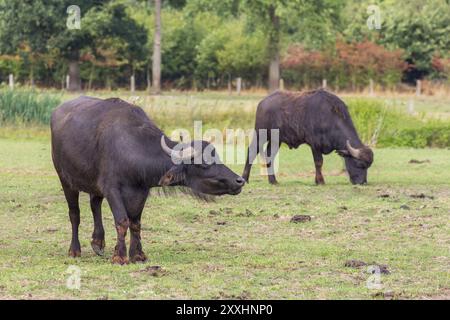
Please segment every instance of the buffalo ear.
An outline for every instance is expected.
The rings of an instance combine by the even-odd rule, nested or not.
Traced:
[[[172,166],[161,178],[159,182],[160,187],[161,186],[167,186],[177,184],[183,181],[184,179],[183,166],[179,165]]]
[[[351,155],[348,150],[336,150],[336,153],[341,156],[344,157],[350,157]]]

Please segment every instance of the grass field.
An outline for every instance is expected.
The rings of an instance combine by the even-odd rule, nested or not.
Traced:
[[[67,257],[70,238],[70,227],[65,200],[51,162],[49,139],[43,134],[40,139],[0,138],[0,298],[43,299],[47,298],[92,299],[118,299],[123,298],[144,299],[201,298],[294,299],[359,298],[366,299],[450,298],[450,149],[380,149],[375,151],[375,162],[369,173],[369,186],[351,186],[342,170],[342,162],[335,154],[325,157],[324,175],[328,185],[316,187],[314,183],[312,156],[306,146],[294,151],[282,148],[280,156],[279,186],[270,186],[262,176],[258,176],[259,168],[254,166],[251,183],[237,196],[225,196],[212,203],[199,202],[185,195],[165,197],[153,196],[148,200],[143,216],[143,247],[150,260],[147,264],[117,266],[109,263],[116,238],[112,216],[107,205],[103,205],[107,244],[105,257],[96,257],[89,246],[93,225],[87,194],[81,197],[82,219],[80,233],[83,257],[77,260]],[[352,259],[384,265],[391,274],[381,274],[381,287],[369,289],[366,284],[370,276],[366,267],[356,268],[346,267],[345,263]],[[79,290],[68,289],[66,285],[71,264],[81,269],[81,286]],[[311,222],[291,223],[291,217],[298,214],[311,216]],[[240,174],[242,166],[233,166]],[[414,159],[425,163],[409,163]]]

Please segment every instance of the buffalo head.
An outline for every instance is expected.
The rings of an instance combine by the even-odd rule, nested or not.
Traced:
[[[162,186],[177,185],[184,185],[190,188],[197,193],[213,195],[221,195],[228,194],[235,195],[240,193],[245,181],[242,177],[237,175],[221,162],[212,144],[205,141],[194,141],[189,144],[180,143],[176,147],[171,148],[166,145],[164,136],[161,137],[161,146],[165,153],[171,157],[173,165],[164,175],[160,180],[159,184]]]
[[[374,157],[372,150],[368,147],[364,146],[360,148],[354,148],[350,143],[347,139],[346,145],[346,149],[337,151],[345,160],[346,168],[350,178],[352,184],[367,184],[367,170],[371,165],[373,161]]]

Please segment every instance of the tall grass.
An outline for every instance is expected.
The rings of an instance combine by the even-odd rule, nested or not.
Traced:
[[[363,98],[346,98],[346,102],[353,121],[362,140],[366,143],[379,147],[393,147],[397,146],[421,148],[426,147],[450,147],[450,122],[428,119],[424,114],[416,115],[411,115],[405,112],[404,108],[391,103],[387,103],[379,100]],[[194,120],[203,120],[203,129],[216,128],[220,129],[229,128],[235,128],[250,129],[254,127],[255,112],[259,99],[251,100],[244,100],[198,99],[178,97],[164,98],[149,98],[135,103],[141,105],[159,126],[168,133],[175,129],[184,128],[192,133]]]
[[[61,103],[61,95],[57,94],[45,93],[34,90],[18,89],[14,90],[6,89],[0,89],[0,123],[7,124],[48,124],[49,122],[52,110]]]
[[[450,121],[433,120],[423,115],[411,115],[405,112],[405,107],[375,99],[347,97],[345,100],[360,137],[364,142],[381,147],[391,147],[395,146],[420,148],[427,147],[450,147]],[[175,129],[185,128],[192,133],[194,122],[201,120],[204,130],[215,128],[222,130],[228,128],[253,129],[256,109],[261,97],[252,97],[227,99],[227,96],[203,95],[196,96],[180,95],[153,97],[134,97],[122,94],[122,98],[142,107],[146,111],[159,127],[169,134]],[[59,93],[18,90],[0,89],[0,122],[4,127],[39,127],[48,124],[52,110],[62,101],[73,97],[64,97]]]

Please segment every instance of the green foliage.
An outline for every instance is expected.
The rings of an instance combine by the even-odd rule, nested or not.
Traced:
[[[0,123],[14,123],[18,124],[22,123],[26,123],[49,124],[51,113],[61,102],[61,96],[57,94],[42,93],[34,90],[27,90],[17,89],[13,90],[5,89],[0,89]]]
[[[446,0],[419,1],[379,0],[375,2],[370,0],[202,0],[168,0],[163,2],[162,19],[162,69],[163,83],[168,87],[182,88],[227,87],[227,77],[244,77],[246,84],[260,85],[268,74],[268,62],[277,58],[274,52],[281,52],[282,58],[294,44],[334,59],[331,67],[325,63],[323,69],[304,74],[303,66],[295,70],[285,68],[283,77],[299,85],[315,86],[324,76],[338,87],[366,85],[370,76],[377,82],[389,87],[404,79],[411,81],[424,76],[438,80],[449,79],[448,64],[450,41],[450,6]],[[67,59],[80,59],[82,81],[89,83],[88,87],[129,86],[129,75],[135,73],[138,86],[144,88],[151,60],[154,27],[153,2],[141,0],[76,1],[38,0],[12,1],[0,0],[0,82],[4,82],[9,73],[13,73],[16,80],[22,82],[35,80],[39,85],[59,87],[67,71]],[[403,52],[402,59],[410,64],[406,71],[388,67],[381,71],[339,65],[338,44],[373,43],[393,52]],[[68,30],[66,9],[71,3],[81,7],[81,30]],[[367,27],[368,7],[371,3],[380,5],[382,25],[381,30],[371,30]],[[398,60],[383,57],[384,64]]]
[[[366,9],[373,1],[367,0],[361,1],[348,1],[344,14],[347,26],[343,32],[347,40],[354,40],[361,41],[365,39],[376,41],[388,48],[401,49],[405,52],[405,59],[412,65],[407,80],[412,80],[418,77],[426,76],[432,72],[432,66],[431,62],[434,54],[448,52],[450,47],[450,7],[448,1],[442,0],[423,1],[419,0],[405,1],[390,0],[378,1],[382,23],[381,30],[369,30],[366,24],[368,16]]]

